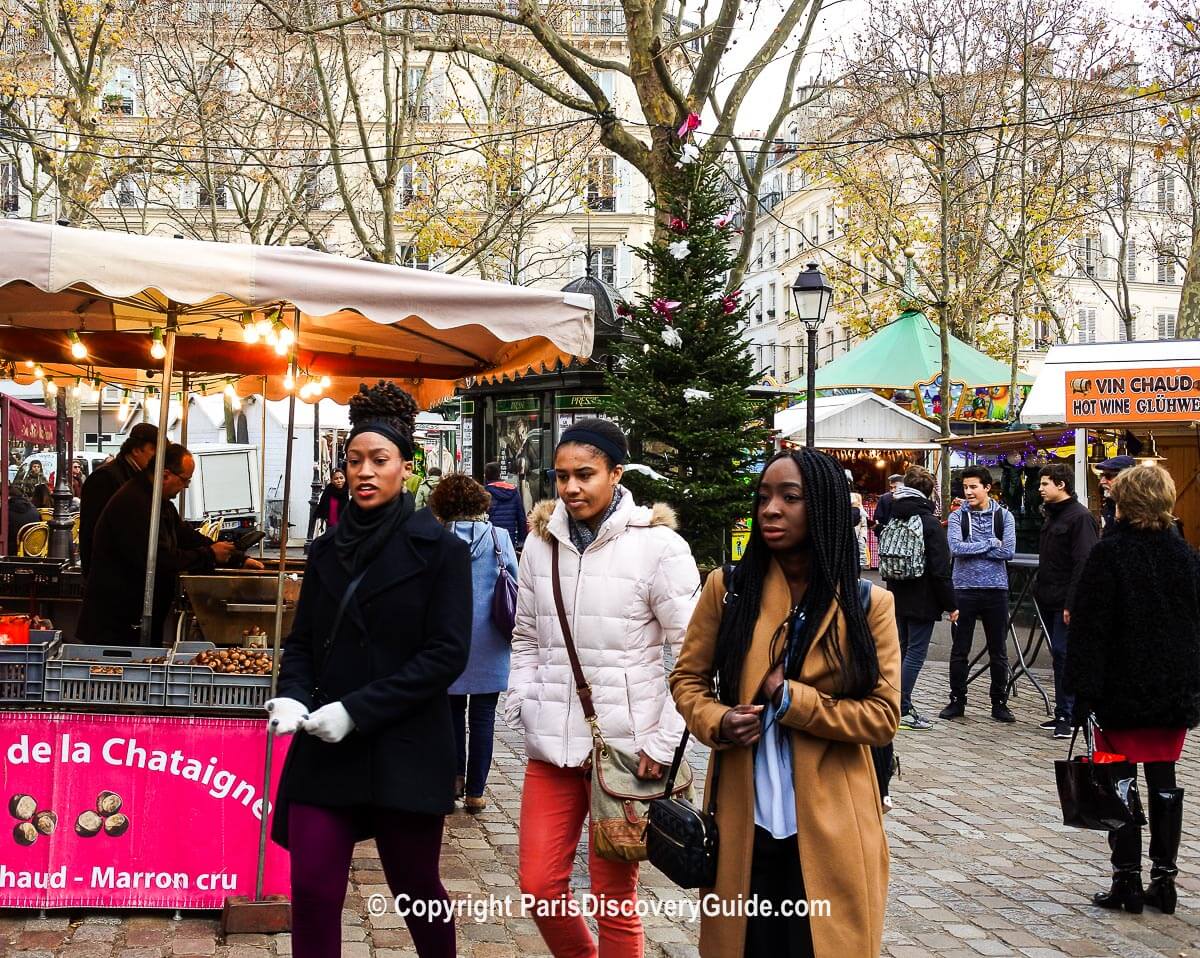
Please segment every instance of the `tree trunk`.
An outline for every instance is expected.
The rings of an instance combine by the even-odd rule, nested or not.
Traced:
[[[1176,337],[1183,339],[1200,338],[1200,222],[1193,228],[1187,268],[1181,291],[1177,315]]]

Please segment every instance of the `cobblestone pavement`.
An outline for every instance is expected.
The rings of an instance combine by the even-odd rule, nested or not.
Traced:
[[[1066,829],[1058,823],[1051,762],[1066,748],[1035,727],[1044,716],[1032,689],[1025,683],[1012,703],[1020,724],[1004,727],[989,720],[985,690],[975,685],[965,720],[942,722],[926,733],[899,733],[902,775],[892,787],[897,808],[886,817],[892,852],[892,873],[884,952],[892,958],[991,956],[1120,956],[1124,958],[1200,955],[1200,841],[1188,826],[1181,856],[1180,911],[1173,917],[1102,912],[1087,903],[1108,874],[1107,849],[1103,834]],[[178,922],[163,913],[77,915],[8,913],[0,917],[0,955],[4,958],[164,958],[172,955],[254,958],[292,954],[289,936],[234,936],[222,941],[212,917],[189,917]],[[490,807],[475,819],[459,812],[448,821],[442,872],[452,896],[518,895],[515,876],[522,759],[517,735],[502,727],[489,788]],[[414,954],[402,921],[394,915],[368,916],[367,896],[387,892],[373,847],[364,844],[356,857],[344,920],[344,958],[396,958]],[[459,955],[482,958],[546,954],[531,918],[511,917],[458,924]],[[697,925],[652,916],[645,921],[649,956],[694,956]],[[918,707],[935,714],[945,700],[945,663],[931,661],[916,693]],[[1194,739],[1185,751],[1180,783],[1188,791],[1188,823],[1200,821],[1200,778]],[[642,868],[641,893],[644,899],[674,900],[685,896],[649,867]],[[582,848],[576,870],[576,888],[587,889]]]

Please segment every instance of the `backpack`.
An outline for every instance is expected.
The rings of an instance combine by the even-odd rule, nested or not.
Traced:
[[[993,530],[995,539],[1004,540],[1004,518],[1008,511],[1001,505],[993,513]],[[971,538],[971,523],[969,518],[970,508],[965,504],[959,509],[962,538],[965,541]]]
[[[884,581],[898,581],[919,579],[925,572],[925,544],[921,517],[917,515],[904,519],[894,518],[885,525],[879,536],[879,572]]]

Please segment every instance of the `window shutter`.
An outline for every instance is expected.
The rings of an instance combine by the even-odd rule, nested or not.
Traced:
[[[1135,242],[1131,240],[1126,243],[1126,261],[1125,270],[1128,281],[1133,282],[1137,282],[1137,247]]]
[[[632,206],[630,186],[631,179],[635,174],[632,168],[624,161],[618,159],[615,164],[615,208],[617,212],[626,213],[632,212]],[[607,74],[611,71],[603,71]]]
[[[1162,311],[1157,314],[1157,331],[1159,339],[1172,339],[1176,337],[1176,313],[1169,311]]]

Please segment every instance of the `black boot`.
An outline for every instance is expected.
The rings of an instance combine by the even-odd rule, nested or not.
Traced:
[[[1182,829],[1183,788],[1152,790],[1149,797],[1149,819],[1150,833],[1149,854],[1152,864],[1150,883],[1145,892],[1145,903],[1165,914],[1173,914],[1176,908],[1177,896],[1175,885],[1175,878],[1178,872],[1176,861]]]
[[[1141,861],[1141,829],[1135,825],[1126,825],[1108,833],[1113,869],[1112,885],[1108,893],[1096,893],[1092,899],[1094,904],[1107,909],[1124,909],[1135,914],[1143,912],[1144,896],[1140,873]]]
[[[962,717],[965,713],[965,696],[961,696],[952,694],[949,703],[939,714],[939,718],[944,719],[952,719]]]

